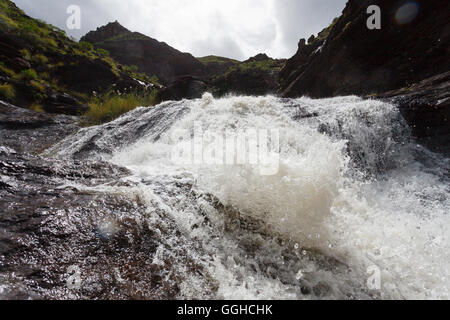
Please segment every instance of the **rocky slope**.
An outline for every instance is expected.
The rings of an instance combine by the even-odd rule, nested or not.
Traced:
[[[420,1],[406,2],[408,1],[368,0],[361,1],[349,0],[340,18],[336,20],[316,38],[310,38],[307,43],[305,39],[300,39],[298,51],[286,64],[280,74],[281,82],[279,93],[286,97],[296,97],[305,95],[317,98],[341,95],[363,95],[387,99],[399,105],[403,113],[417,136],[444,135],[450,134],[450,109],[448,99],[448,89],[449,83],[448,74],[441,74],[450,70],[450,27],[448,20],[450,9],[450,2],[443,0]],[[365,12],[370,5],[377,5],[381,8],[382,30],[368,30],[366,23],[370,15]]]
[[[63,31],[44,22],[29,17],[12,2],[8,0],[0,0],[0,98],[7,101],[23,107],[28,107],[53,113],[63,113],[73,115],[79,115],[87,111],[88,107],[85,105],[94,91],[99,94],[113,90],[122,90],[145,91],[151,84],[150,78],[143,74],[139,74],[116,62],[103,50],[96,50],[91,45],[84,43],[78,43],[69,39]]]
[[[87,34],[79,41],[91,43],[99,48],[107,50],[113,58],[123,64],[137,66],[138,70],[149,75],[155,75],[164,84],[168,84],[173,81],[178,77],[186,75],[199,76],[205,74],[205,68],[203,64],[188,53],[183,53],[162,42],[156,40],[137,32],[132,32],[122,26],[117,22],[113,22]]]
[[[450,155],[450,72],[446,72],[426,79],[416,84],[403,88],[389,91],[375,96],[375,98],[388,101],[398,106],[401,113],[410,125],[413,134],[434,150]]]
[[[448,23],[448,12],[450,12],[450,3],[445,0],[417,1],[412,2],[381,0],[349,0],[341,16],[332,27],[328,37],[322,43],[310,45],[301,40],[297,54],[289,60],[285,68],[281,73],[282,80],[281,93],[287,97],[299,96],[305,94],[314,97],[321,97],[352,94],[364,95],[384,92],[407,86],[450,69],[449,49],[450,45],[450,27]],[[381,9],[382,23],[381,30],[368,30],[366,23],[370,15],[365,12],[370,5],[378,5]]]

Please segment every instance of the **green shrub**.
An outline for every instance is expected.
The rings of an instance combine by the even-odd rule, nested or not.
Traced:
[[[37,74],[35,70],[33,69],[26,69],[28,70],[24,70],[18,75],[17,80],[36,80],[37,78]]]
[[[152,91],[144,95],[138,95],[133,93],[122,95],[118,95],[108,96],[104,98],[95,98],[89,103],[90,109],[85,115],[85,125],[97,125],[115,120],[122,115],[140,106],[151,106],[156,104],[157,98],[156,100],[157,93],[156,91]]]
[[[40,42],[44,44],[44,46],[49,47],[56,47],[54,48],[58,47],[58,43],[54,39],[50,38],[42,38]]]
[[[32,57],[31,61],[36,64],[41,65],[47,64],[49,60],[48,59],[45,55],[41,54],[37,54]]]
[[[14,99],[16,95],[16,93],[14,87],[10,84],[5,84],[7,83],[0,85],[0,97],[2,97],[8,99]]]
[[[82,50],[91,51],[92,51],[94,47],[93,46],[92,44],[88,42],[82,42],[84,41],[80,42],[79,41],[79,45]]]
[[[156,85],[160,85],[160,81],[158,77],[156,76],[158,75],[153,75],[150,79],[151,82]]]

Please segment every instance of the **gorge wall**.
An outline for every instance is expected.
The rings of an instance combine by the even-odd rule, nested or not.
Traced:
[[[374,0],[349,0],[341,16],[331,27],[328,37],[319,41],[313,41],[306,43],[305,39],[300,40],[298,51],[287,63],[281,74],[281,82],[280,93],[286,97],[293,97],[307,95],[315,98],[350,94],[365,95],[380,93],[404,87],[449,70],[450,66],[449,52],[450,48],[450,29],[449,22],[450,2],[445,0],[409,1]],[[366,24],[370,15],[366,9],[371,5],[378,5],[381,9],[381,30],[369,30]]]

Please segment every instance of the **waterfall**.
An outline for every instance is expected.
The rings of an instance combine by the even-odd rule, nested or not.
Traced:
[[[76,184],[79,189],[123,194],[132,199],[140,199],[148,209],[144,217],[129,210],[127,217],[146,224],[150,230],[173,229],[149,258],[153,263],[164,266],[169,258],[180,286],[179,298],[258,299],[310,299],[393,298],[422,299],[450,297],[450,240],[449,159],[429,151],[415,142],[396,107],[388,103],[351,96],[325,99],[229,96],[217,100],[207,93],[202,99],[163,103],[155,107],[137,109],[110,123],[81,130],[47,151],[47,156],[62,160],[105,161],[127,169],[131,172],[117,184],[102,184],[95,186]],[[200,273],[189,269],[184,262],[187,257],[202,267]],[[116,233],[116,227],[108,223],[99,229],[106,234]],[[262,147],[270,162],[262,163]],[[175,150],[186,150],[177,156]]]

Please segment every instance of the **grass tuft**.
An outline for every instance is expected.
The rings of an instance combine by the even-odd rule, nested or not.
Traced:
[[[0,97],[2,97],[8,99],[14,99],[16,95],[16,93],[14,87],[10,84],[5,84],[7,83],[0,85]]]
[[[35,70],[33,69],[25,69],[27,70],[23,70],[20,74],[19,73],[16,77],[17,80],[36,80],[37,78],[37,74]]]
[[[43,65],[47,64],[49,60],[48,59],[45,55],[41,54],[36,54],[38,55],[35,55],[31,58],[32,62],[38,65]]]
[[[124,114],[141,106],[146,107],[155,105],[157,101],[157,91],[152,91],[149,93],[144,95],[140,95],[132,93],[121,95],[111,95],[101,98],[95,98],[89,103],[90,109],[85,115],[85,124],[87,126],[98,125],[112,121]]]

